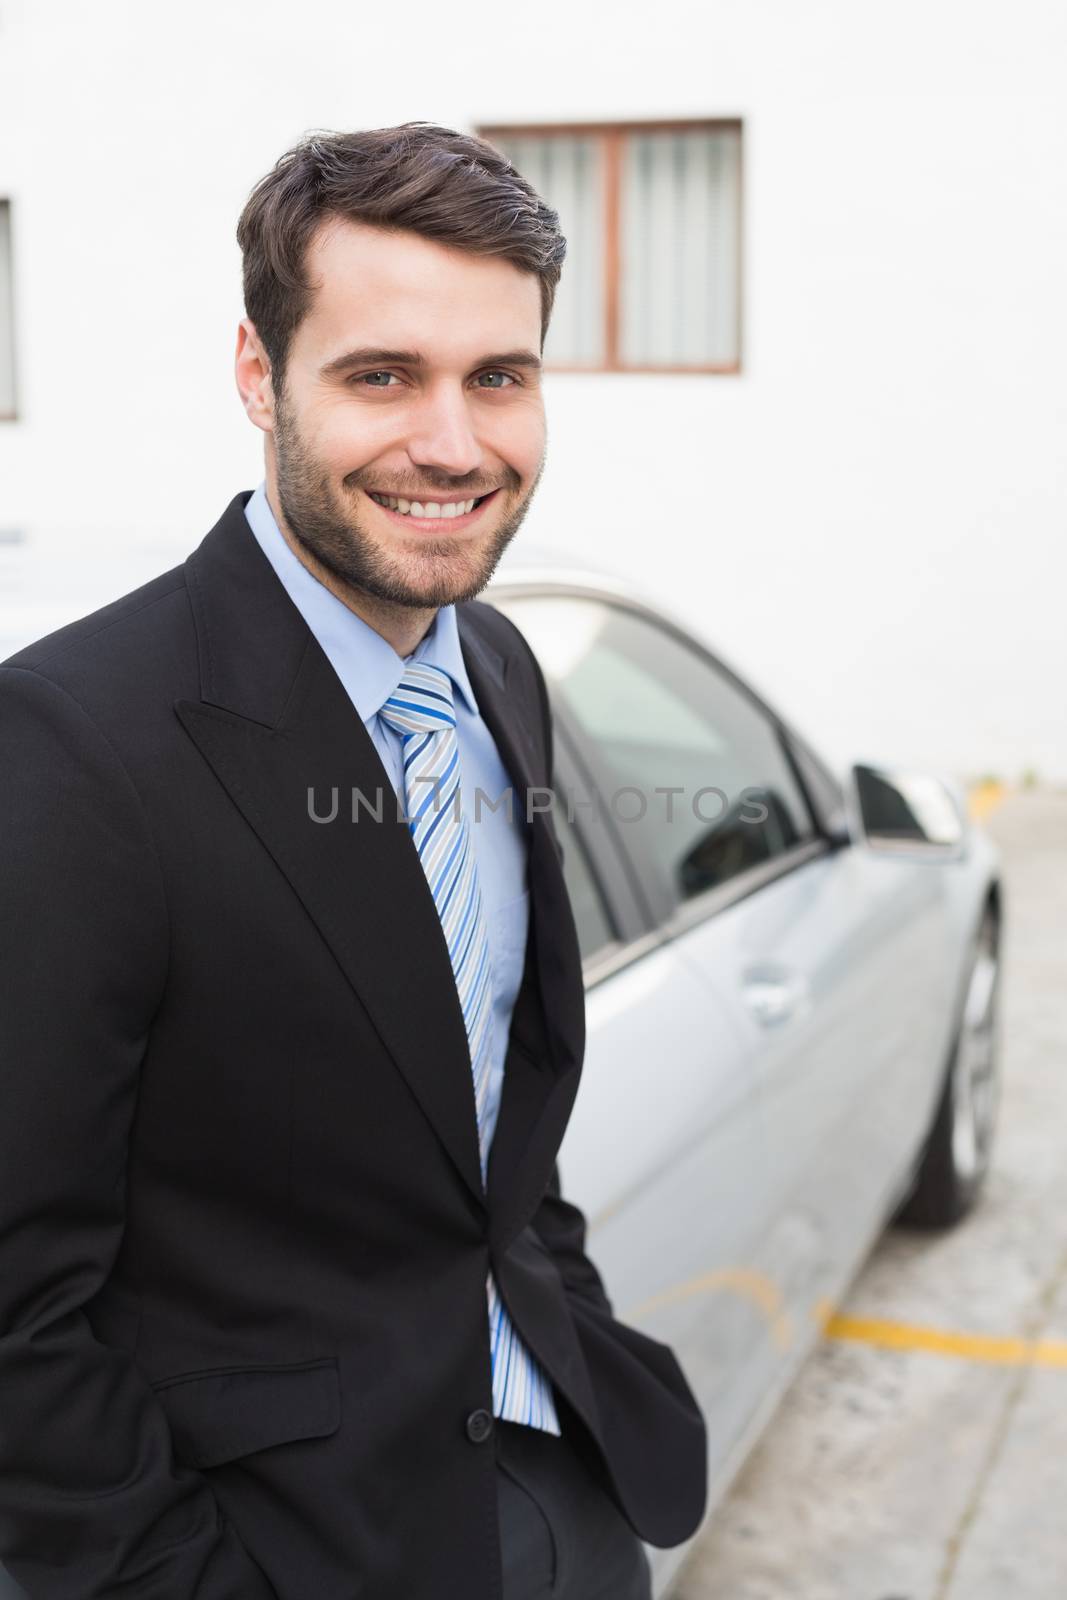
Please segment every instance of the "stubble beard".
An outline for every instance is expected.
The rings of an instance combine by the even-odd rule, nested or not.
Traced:
[[[359,519],[355,509],[357,495],[362,492],[362,472],[354,472],[342,481],[353,496],[351,508],[339,501],[326,474],[306,446],[282,397],[276,395],[274,435],[276,482],[280,507],[292,536],[330,575],[384,604],[426,610],[474,598],[486,587],[504,552],[522,524],[544,469],[543,458],[528,492],[515,504],[487,542],[476,544],[422,536],[410,562],[398,560],[382,549]],[[434,484],[439,493],[480,492],[462,479]],[[522,483],[518,473],[508,466],[500,492],[513,495]],[[374,479],[375,489],[387,487]]]

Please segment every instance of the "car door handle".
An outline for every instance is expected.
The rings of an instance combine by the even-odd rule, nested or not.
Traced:
[[[806,978],[801,974],[783,969],[765,966],[746,970],[742,983],[742,996],[747,1009],[761,1025],[770,1027],[779,1026],[806,1006],[809,998],[809,988]]]

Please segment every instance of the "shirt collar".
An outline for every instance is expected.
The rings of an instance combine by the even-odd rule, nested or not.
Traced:
[[[347,606],[303,565],[280,531],[266,495],[265,483],[260,484],[245,506],[245,517],[275,572],[327,656],[364,723],[370,723],[397,686],[410,660],[436,666],[448,673],[468,709],[477,715],[478,707],[462,655],[454,604],[439,608],[428,630],[411,656],[403,659],[386,639]]]
[[[478,708],[461,650],[455,606],[447,605],[439,608],[431,625],[409,660],[417,660],[425,664],[434,665],[448,673],[470,711],[477,715]]]

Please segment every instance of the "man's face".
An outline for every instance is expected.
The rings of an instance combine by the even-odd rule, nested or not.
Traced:
[[[314,290],[311,309],[292,338],[280,394],[275,390],[273,465],[278,502],[292,533],[329,572],[381,601],[423,609],[474,597],[488,582],[502,553],[522,522],[541,472],[546,442],[539,356],[541,317],[539,280],[502,259],[464,253],[417,236],[331,219],[320,228],[309,249],[307,267]]]

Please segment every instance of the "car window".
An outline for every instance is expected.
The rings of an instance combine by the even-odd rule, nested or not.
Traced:
[[[573,825],[568,819],[565,798],[557,794],[553,799],[552,820],[563,851],[563,871],[575,920],[582,959],[586,961],[612,943],[615,937],[601,893],[595,879],[584,847]]]
[[[596,776],[596,807],[611,814],[624,847],[641,857],[658,882],[669,905],[679,905],[812,837],[813,822],[773,724],[759,706],[695,648],[639,611],[590,597],[553,595],[508,600],[508,612],[528,638]]]

